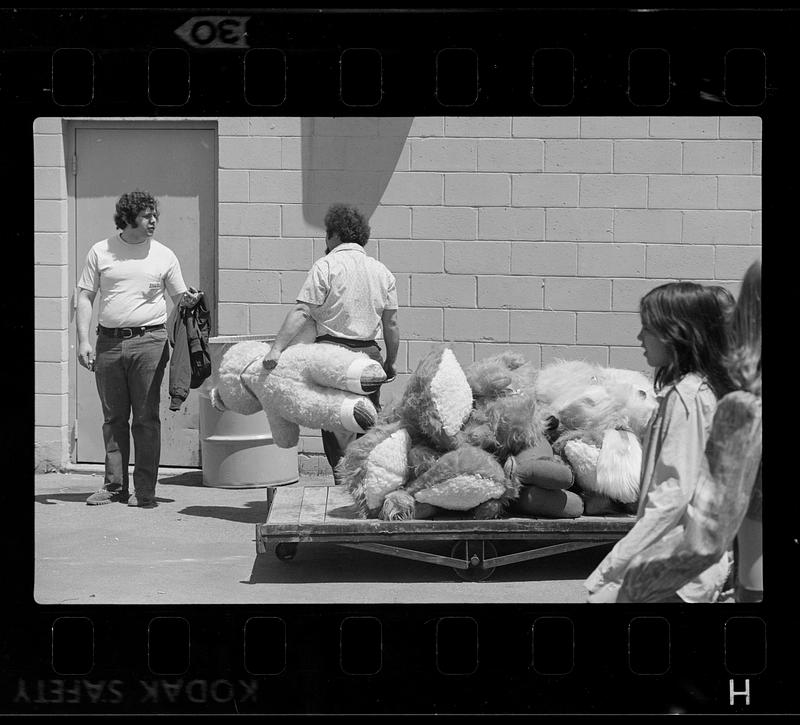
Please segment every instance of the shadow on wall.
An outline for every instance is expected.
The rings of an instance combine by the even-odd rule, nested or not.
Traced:
[[[306,223],[322,228],[326,211],[333,202],[355,205],[368,220],[372,217],[401,158],[413,117],[389,118],[326,118],[302,118],[303,217]]]

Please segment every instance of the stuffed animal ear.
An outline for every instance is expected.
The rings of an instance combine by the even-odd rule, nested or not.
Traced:
[[[571,491],[539,488],[538,486],[523,486],[520,490],[519,498],[512,503],[512,509],[515,513],[519,513],[528,516],[552,518],[578,518],[584,513],[584,504],[580,496]]]
[[[394,414],[403,421],[414,437],[426,440],[442,451],[455,449],[459,442],[459,432],[472,411],[473,399],[471,389],[465,375],[452,350],[445,346],[437,346],[421,360],[408,382]]]

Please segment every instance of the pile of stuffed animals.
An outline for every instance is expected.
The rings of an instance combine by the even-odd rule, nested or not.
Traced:
[[[382,367],[362,353],[334,346],[300,342],[287,347],[274,370],[267,372],[260,363],[269,348],[267,343],[245,341],[231,347],[222,357],[211,395],[214,406],[246,414],[265,409],[276,445],[287,448],[297,444],[300,426],[363,434],[349,445],[337,471],[357,502],[363,517],[393,520],[454,516],[479,519],[519,516],[561,518],[634,512],[638,503],[643,434],[657,403],[651,380],[641,373],[578,361],[557,361],[538,370],[512,349],[462,368],[447,344],[437,345],[421,360],[398,400],[378,412],[366,396],[386,380]]]

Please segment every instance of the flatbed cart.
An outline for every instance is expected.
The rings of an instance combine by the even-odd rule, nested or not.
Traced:
[[[256,525],[256,547],[258,553],[266,553],[269,545],[274,542],[277,559],[285,561],[293,559],[299,543],[327,543],[451,567],[460,578],[472,581],[481,581],[489,578],[496,567],[576,550],[600,546],[621,539],[636,521],[633,515],[607,516],[585,516],[569,519],[518,517],[489,520],[460,519],[450,515],[433,519],[393,521],[357,518],[357,505],[344,486],[291,486],[267,488],[268,510],[266,523]],[[534,543],[564,540],[559,543],[498,556],[492,540],[517,540]],[[408,547],[409,543],[454,542],[448,557]]]

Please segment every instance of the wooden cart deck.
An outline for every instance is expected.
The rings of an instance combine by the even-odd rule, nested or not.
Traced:
[[[357,518],[357,507],[349,492],[342,486],[295,486],[268,489],[268,514],[266,523],[256,525],[256,544],[258,553],[265,553],[270,542],[276,544],[276,555],[284,561],[293,558],[297,545],[305,542],[330,543],[449,566],[466,579],[487,578],[497,566],[605,544],[618,540],[630,529],[635,520],[635,516],[585,516],[575,519],[516,517],[491,520],[462,519],[451,515],[434,519],[394,521]],[[563,541],[557,544],[497,557],[491,540]],[[398,546],[399,542],[437,542],[455,542],[450,557]]]

